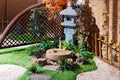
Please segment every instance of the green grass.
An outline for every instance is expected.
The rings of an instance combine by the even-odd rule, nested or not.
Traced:
[[[40,69],[42,73],[49,74],[51,76],[51,79],[50,80],[76,80],[77,75],[80,74],[81,72],[87,72],[88,71],[96,70],[97,68],[95,62],[92,59],[89,60],[89,64],[80,65],[81,66],[79,69],[76,69],[75,71],[64,71],[62,72],[61,70],[60,72],[54,72],[54,71],[44,70],[44,69],[42,69],[42,68]],[[30,80],[28,79],[28,76],[31,75],[28,73],[28,74],[25,73],[24,75],[22,76],[22,79],[19,79],[19,80]],[[24,79],[23,79],[24,78]]]
[[[50,80],[76,80],[76,76],[81,72],[79,70],[79,73],[75,73],[74,71],[64,71],[62,72],[56,73],[56,74],[52,76]]]
[[[25,51],[16,51],[14,52],[13,50],[13,52],[2,54],[0,54],[0,64],[14,64],[22,66],[26,68],[29,68],[31,65],[32,63],[33,62],[29,60],[29,56],[26,52],[25,54]]]
[[[32,73],[30,71],[26,71],[23,75],[24,76],[19,77],[19,79],[17,80],[29,80],[29,75]]]
[[[0,49],[0,54],[13,52],[14,51],[24,50],[24,48],[20,48],[14,47],[12,48],[10,48]]]
[[[97,69],[95,62],[91,59],[89,59],[88,64],[80,65],[80,68],[75,70],[76,71],[65,71],[61,72],[60,70],[60,72],[56,72],[43,69],[43,68],[42,66],[38,66],[38,72],[48,74],[52,77],[51,78],[50,80],[76,80],[76,76],[81,72],[84,72],[93,70]],[[0,64],[14,64],[22,66],[28,69],[32,66],[32,61],[29,60],[29,55],[27,51],[23,49],[19,50],[17,49],[14,51],[10,50],[10,52],[8,52],[9,50],[9,48],[7,52],[9,53],[0,54]],[[31,73],[31,71],[27,71],[22,75],[24,76],[22,76],[17,80],[29,80],[29,77]]]
[[[93,59],[89,59],[88,64],[80,65],[82,69],[83,72],[92,71],[92,70],[96,70],[97,68],[96,64]]]

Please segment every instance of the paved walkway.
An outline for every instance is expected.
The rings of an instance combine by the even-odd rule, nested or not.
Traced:
[[[0,67],[0,80],[16,80],[21,76],[23,75],[26,70],[26,69],[20,66],[8,64],[1,64]]]
[[[99,59],[95,57],[94,59],[98,68],[97,70],[89,72],[82,73],[78,75],[76,80],[120,80],[120,70],[117,69],[111,66],[106,63],[105,63]]]

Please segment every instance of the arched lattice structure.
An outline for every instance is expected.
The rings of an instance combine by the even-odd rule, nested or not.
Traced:
[[[45,8],[44,6],[46,5],[42,4],[36,4],[34,5],[33,5],[29,7],[21,12],[12,20],[3,33],[0,38],[0,48],[15,46],[18,46],[28,44],[39,42],[40,42],[40,40],[45,39],[52,39],[52,40],[57,38],[63,35],[63,30],[60,24],[60,20],[63,18],[59,15],[59,12],[56,12],[56,13],[54,16],[51,12],[50,14],[50,10]],[[30,22],[30,18],[32,11],[31,13],[31,9],[37,8],[39,7],[41,8],[46,12],[48,13],[44,14],[45,19],[44,17],[42,20],[44,21],[44,25],[42,31],[43,29],[44,33],[43,35],[39,37],[37,36],[33,36],[30,30],[29,31],[29,27],[28,25]],[[52,19],[54,18],[50,19],[52,17],[53,17],[56,16],[56,18]],[[38,40],[39,38],[39,41]]]

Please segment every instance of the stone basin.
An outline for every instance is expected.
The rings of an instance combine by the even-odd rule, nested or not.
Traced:
[[[51,60],[56,61],[61,58],[65,57],[69,57],[71,53],[72,52],[67,50],[61,49],[50,49],[46,51],[46,58],[47,58]]]

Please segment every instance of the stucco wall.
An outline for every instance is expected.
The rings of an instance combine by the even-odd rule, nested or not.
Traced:
[[[37,0],[0,0],[0,12],[1,10],[0,15],[0,20],[2,17],[6,17],[4,16],[5,14],[5,10],[6,10],[8,20],[9,19],[10,20],[14,17],[20,12],[24,9],[33,4],[37,3]],[[5,1],[8,1],[6,2],[7,4],[6,5],[7,9],[5,9],[5,5]]]
[[[5,16],[4,11],[5,13],[5,0],[0,0],[0,19],[4,17]]]
[[[36,3],[36,0],[9,0],[7,4],[8,4],[7,11],[7,15],[8,19],[11,19],[20,12],[24,9],[31,5]]]

